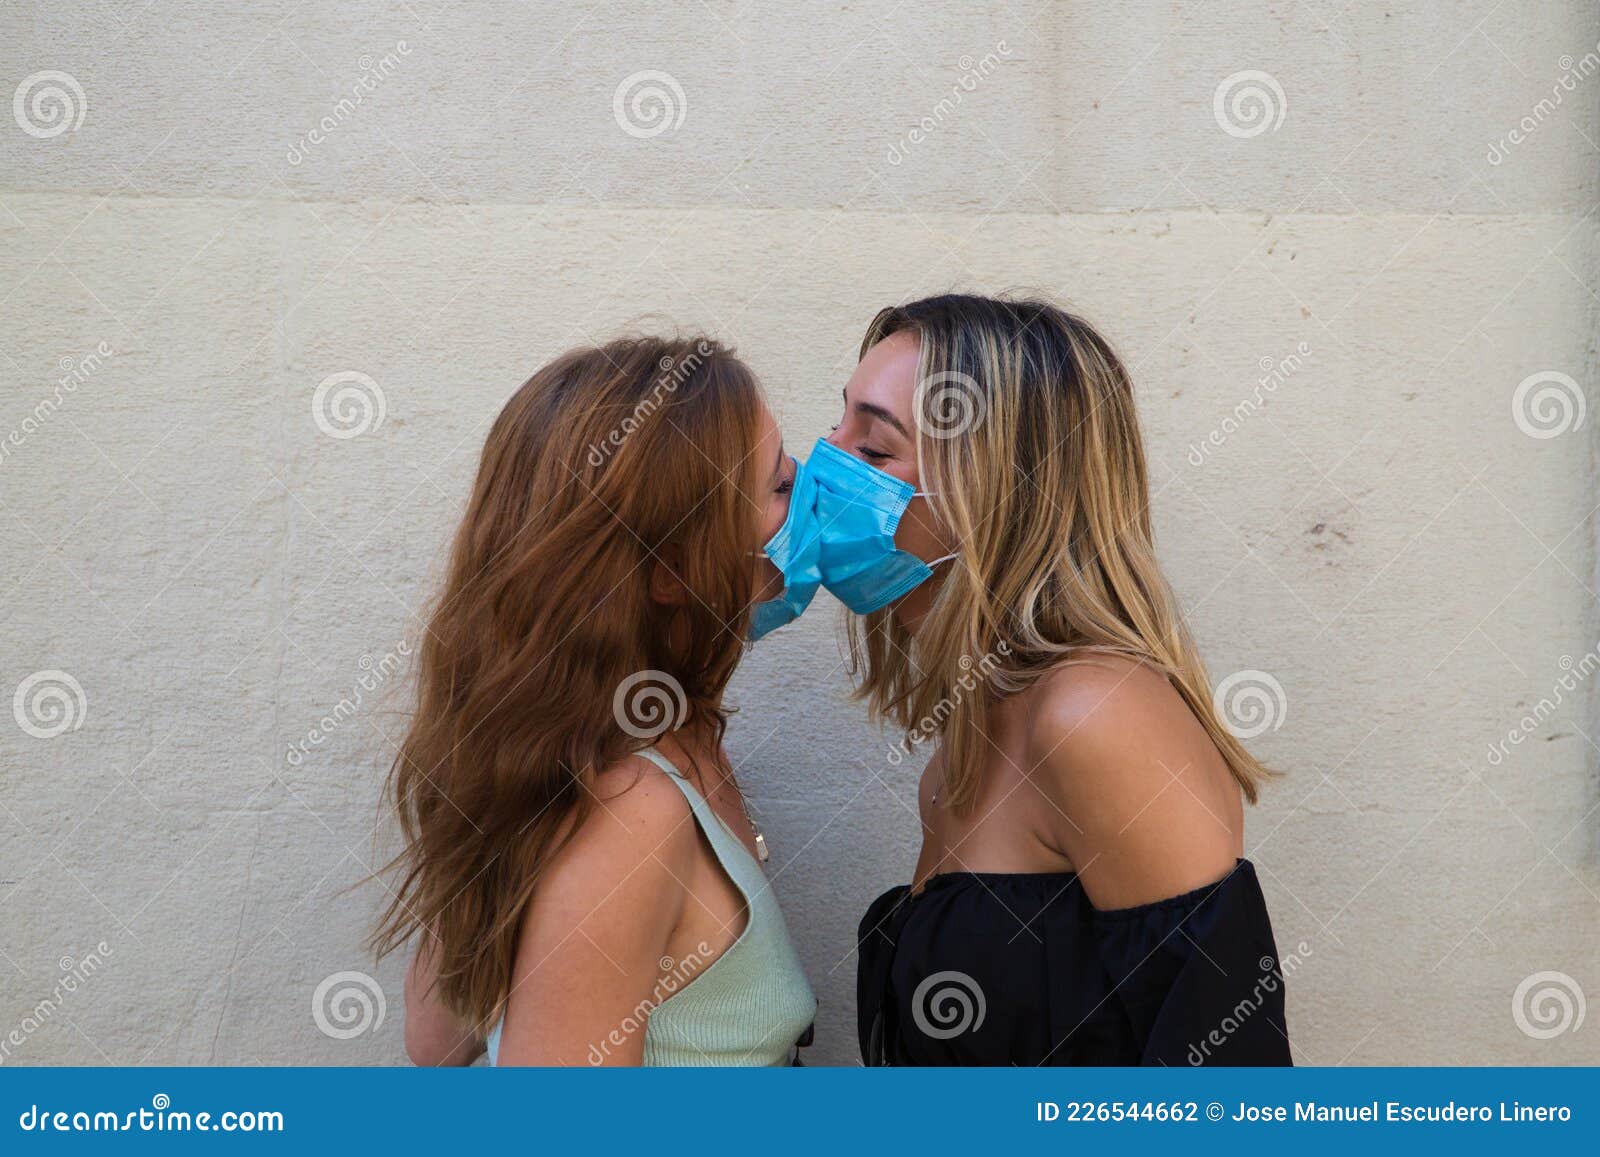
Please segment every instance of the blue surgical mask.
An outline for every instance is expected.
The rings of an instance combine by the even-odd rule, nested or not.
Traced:
[[[816,487],[816,515],[821,535],[820,569],[822,585],[856,614],[867,614],[898,599],[931,576],[933,567],[957,556],[953,553],[928,562],[895,546],[894,533],[912,497],[925,494],[820,438],[806,466]]]
[[[758,603],[752,609],[748,638],[753,641],[797,619],[809,604],[821,581],[819,566],[820,545],[816,509],[816,485],[806,464],[796,462],[794,480],[785,521],[761,553],[783,574],[784,588],[780,596]]]

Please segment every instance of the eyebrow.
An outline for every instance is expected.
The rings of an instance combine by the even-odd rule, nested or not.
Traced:
[[[883,421],[899,432],[902,437],[910,438],[909,433],[904,425],[890,412],[882,407],[863,401],[857,401],[854,405],[854,410],[876,420]],[[849,404],[848,396],[845,392],[841,391],[847,405]]]
[[[786,457],[784,445],[781,437],[777,452],[777,458],[773,468],[772,477],[775,479],[781,475]]]

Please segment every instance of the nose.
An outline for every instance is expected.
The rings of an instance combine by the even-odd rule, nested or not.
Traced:
[[[849,447],[845,429],[843,425],[834,426],[825,439],[831,445],[848,453],[853,453]]]

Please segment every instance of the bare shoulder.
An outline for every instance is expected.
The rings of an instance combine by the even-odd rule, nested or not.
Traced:
[[[670,776],[644,757],[636,754],[597,774],[592,794],[596,816],[604,816],[608,822],[598,826],[611,832],[608,838],[648,836],[653,833],[662,839],[693,843],[695,831],[691,807],[682,790]]]
[[[1142,903],[1198,887],[1224,875],[1241,849],[1242,808],[1230,770],[1207,731],[1163,671],[1123,656],[1092,654],[1052,672],[1033,688],[1028,721],[1028,747],[1034,780],[1058,805],[1057,836],[1097,905],[1118,907]]]
[[[663,772],[642,757],[630,757],[598,774],[590,792],[588,813],[541,877],[535,907],[545,913],[592,912],[604,904],[641,905],[659,904],[682,892],[681,879],[685,878],[697,849],[698,833],[689,803],[677,785]]]
[[[550,864],[537,878],[520,927],[501,1047],[501,1063],[575,1064],[587,1048],[647,997],[660,972],[658,966],[685,911],[699,833],[688,802],[675,782],[647,761],[633,756],[594,778],[583,814]],[[638,1063],[642,1046],[636,1033],[617,1056]]]
[[[1094,653],[1076,660],[1046,675],[1031,692],[1034,698],[1029,715],[1029,746],[1036,763],[1043,760],[1067,770],[1084,761],[1125,750],[1131,742],[1157,738],[1181,741],[1190,731],[1204,732],[1164,673],[1147,664],[1123,656]]]

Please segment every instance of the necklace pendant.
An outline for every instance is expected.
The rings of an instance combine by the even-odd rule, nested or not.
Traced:
[[[770,858],[770,854],[763,834],[758,829],[754,834],[754,838],[758,859],[762,864],[768,862]]]

